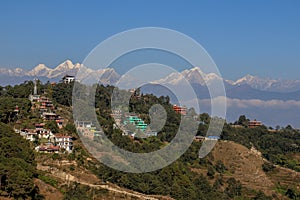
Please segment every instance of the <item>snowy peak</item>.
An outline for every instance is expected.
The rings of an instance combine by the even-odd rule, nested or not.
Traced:
[[[205,75],[201,70],[200,68],[196,67],[194,68],[193,68],[189,70],[185,70],[181,73],[185,78],[186,79],[191,83],[198,83],[202,85],[204,85],[206,80],[205,79]]]
[[[248,75],[245,76],[232,83],[232,85],[248,85],[253,88],[256,89],[264,91],[287,92],[291,92],[300,90],[300,80],[282,80],[278,79],[262,78],[255,76],[253,76],[248,74]]]
[[[48,73],[47,77],[49,78],[53,78],[60,77],[64,76],[65,74],[74,75],[77,73],[81,65],[82,64],[77,63],[74,65],[71,60],[67,60],[60,64]]]
[[[251,74],[247,74],[247,75],[241,78],[234,82],[234,85],[248,84],[255,83],[261,83],[267,81],[265,80],[269,81],[269,79],[262,79],[258,77],[250,75]]]
[[[182,83],[185,81],[187,81],[192,84],[198,84],[203,85],[210,84],[217,80],[223,80],[221,77],[214,73],[209,73],[207,74],[202,71],[199,67],[193,67],[195,68],[185,70],[180,73],[179,72],[175,72],[171,74],[165,78],[157,81],[154,83],[159,83],[170,84],[174,85]]]
[[[38,65],[27,73],[26,74],[26,75],[31,76],[46,76],[49,72],[50,71],[52,70],[49,68],[44,64],[38,64]]]
[[[238,85],[236,84],[241,84],[246,83],[254,79],[255,77],[249,74],[247,74],[247,75],[239,79],[235,82],[233,83],[235,84]]]
[[[223,82],[223,78],[218,75],[214,73],[205,73],[198,67],[194,67],[196,68],[191,68],[193,69],[183,71],[182,74],[190,83],[194,83],[201,84],[201,85],[210,84],[215,81],[219,81],[222,80]]]
[[[195,68],[185,70],[180,73],[179,72],[173,73],[168,76],[167,77],[154,82],[158,84],[165,84],[178,85],[183,84],[187,81],[192,84],[199,84],[203,86],[206,85],[212,85],[218,81],[222,81],[227,84],[233,86],[247,85],[255,89],[264,91],[283,92],[292,92],[300,90],[300,80],[282,80],[278,79],[262,78],[255,76],[249,74],[235,81],[230,80],[226,80],[214,73],[205,73],[198,67],[193,67]]]
[[[120,76],[113,68],[104,68],[106,69],[101,69],[97,71],[100,76],[100,82],[104,84],[114,84],[119,80]]]
[[[75,65],[71,62],[73,61],[67,60],[57,66],[54,70],[61,70],[59,71],[65,70],[69,70],[74,69]]]
[[[177,72],[174,72],[172,73],[166,77],[162,79],[155,81],[153,81],[153,83],[158,84],[170,84],[174,85],[179,84],[182,80],[183,82],[184,78],[182,74]]]
[[[48,67],[44,64],[40,64],[38,65],[28,72],[24,72],[23,70],[23,75],[40,77],[55,78],[59,77],[59,78],[66,74],[68,74],[75,75],[82,64],[76,63],[75,65],[69,60],[67,60],[57,66],[53,69],[52,69]],[[18,73],[22,73],[21,69],[17,69],[21,72]]]
[[[50,68],[49,68],[44,64],[38,64],[36,67],[31,70],[32,71],[38,71],[36,72],[43,70],[50,70]]]
[[[274,86],[275,85],[280,82],[279,80],[275,80],[267,78],[264,79],[254,76],[248,74],[248,75],[245,76],[239,79],[232,84],[237,85],[241,85],[245,84],[251,86],[253,88],[261,90],[267,90]]]
[[[164,84],[175,85],[186,84],[188,80],[190,84],[208,85],[212,85],[218,81],[222,81],[227,84],[233,86],[247,85],[252,88],[264,91],[285,92],[292,92],[300,90],[300,80],[282,80],[278,79],[262,78],[255,76],[249,74],[235,81],[229,80],[225,80],[217,74],[213,73],[204,73],[200,67],[195,67],[190,69],[187,69],[181,72],[175,72],[170,74],[164,78],[154,81],[151,83],[160,84]],[[27,71],[20,68],[10,69],[0,68],[0,75],[2,78],[2,85],[8,84],[6,80],[10,77],[11,82],[8,83],[12,84],[16,82],[20,82],[28,79],[28,77],[38,77],[57,80],[61,78],[67,74],[72,75],[76,75],[80,68],[86,68],[86,73],[94,76],[100,79],[100,82],[107,84],[112,84],[117,83],[121,76],[112,68],[107,68],[96,70],[91,69],[86,67],[79,63],[74,64],[71,60],[66,60],[53,68],[49,68],[44,64],[40,64],[36,66],[31,70]],[[128,78],[124,79],[129,82],[135,80],[132,76],[133,79]],[[79,79],[82,77],[78,77]]]

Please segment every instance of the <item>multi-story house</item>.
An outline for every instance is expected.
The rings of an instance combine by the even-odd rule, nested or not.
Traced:
[[[59,147],[64,149],[69,152],[72,152],[73,148],[73,141],[71,136],[57,135],[59,134],[55,135],[55,142],[58,147],[59,145]]]

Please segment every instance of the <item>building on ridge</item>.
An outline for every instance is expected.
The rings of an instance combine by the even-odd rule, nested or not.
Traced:
[[[68,84],[75,81],[75,76],[67,75],[66,75],[62,78],[62,82]]]
[[[253,120],[251,121],[249,121],[248,126],[249,128],[253,128],[262,126],[262,122],[261,121]]]
[[[175,105],[174,104],[173,109],[176,113],[178,113],[182,115],[186,115],[187,113],[187,108],[184,106],[179,106]]]

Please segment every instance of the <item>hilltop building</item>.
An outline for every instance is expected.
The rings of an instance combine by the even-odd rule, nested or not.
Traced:
[[[249,128],[253,128],[262,126],[262,122],[261,121],[251,120],[253,121],[249,121],[248,126]]]
[[[62,82],[68,84],[75,81],[75,76],[66,75],[62,78]]]
[[[184,106],[179,106],[175,105],[174,104],[173,109],[176,113],[178,113],[182,115],[186,115],[187,113],[187,108]]]

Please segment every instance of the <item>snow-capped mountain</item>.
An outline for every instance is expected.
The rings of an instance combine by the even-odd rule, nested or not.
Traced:
[[[47,67],[46,65],[42,64],[37,65],[37,66],[25,74],[25,75],[29,76],[33,76],[40,77],[40,76],[50,78],[55,78],[64,76],[66,74],[71,74],[75,75],[81,65],[82,64],[77,63],[74,65],[70,60],[66,60],[66,61],[58,65],[56,68],[52,69]]]
[[[120,76],[113,68],[104,68],[106,69],[101,69],[97,71],[96,72],[100,78],[100,82],[104,84],[114,84],[119,80]]]
[[[32,76],[47,76],[52,69],[48,68],[45,64],[40,64],[38,65],[34,68],[28,72],[25,72],[25,75]]]
[[[165,78],[155,81],[154,83],[158,84],[160,83],[165,84],[169,84],[173,85],[180,84],[187,82],[187,81],[192,84],[209,85],[213,83],[214,81],[218,81],[223,80],[223,78],[214,73],[209,73],[207,74],[203,72],[202,71],[199,67],[193,67],[195,68],[185,70],[180,73],[178,72],[171,73],[170,75]]]
[[[66,61],[57,66],[55,69],[51,70],[47,77],[51,78],[56,77],[60,77],[65,75],[66,74],[70,74],[75,75],[78,71],[81,65],[81,64],[78,63],[74,64],[69,60],[66,60]]]
[[[255,76],[249,75],[249,74],[241,78],[234,82],[233,81],[233,85],[243,85],[245,84],[251,86],[252,88],[261,90],[266,91],[288,92],[292,92],[296,91],[300,89],[300,80],[282,80],[278,79],[262,78]]]
[[[57,81],[67,74],[75,76],[83,65],[79,63],[73,64],[71,60],[66,60],[54,68],[50,68],[43,64],[39,64],[31,70],[27,71],[20,68],[10,69],[0,68],[0,85],[5,85],[9,84],[13,85],[22,83],[26,80],[30,80],[34,78],[38,78],[44,81],[50,80],[53,81]],[[118,81],[120,75],[116,73],[114,69],[108,69],[110,68],[95,70],[85,67],[85,73],[81,74],[80,79],[85,78],[89,76],[94,76],[92,77],[99,79],[100,77],[100,82],[104,84],[113,84]]]
[[[65,75],[66,73],[75,75],[81,65],[80,63],[73,64],[70,60],[66,60],[66,61],[60,64],[56,67],[53,69],[48,67],[44,64],[39,64],[31,70],[27,71],[21,68],[11,69],[0,68],[0,75],[7,75],[13,77],[21,77],[25,76],[32,77],[40,77],[55,78],[59,78]]]
[[[180,85],[189,82],[190,84],[203,86],[212,84],[218,81],[223,81],[228,88],[246,85],[250,86],[251,88],[263,91],[276,92],[294,92],[300,90],[300,80],[282,80],[278,79],[262,78],[255,76],[247,75],[237,80],[226,80],[214,73],[205,73],[198,67],[193,67],[195,68],[185,70],[181,72],[172,73],[160,80],[153,81],[154,84],[161,84]],[[78,71],[82,67],[82,64],[78,63],[73,64],[71,60],[67,60],[52,69],[44,64],[39,64],[31,70],[27,71],[21,68],[11,69],[0,68],[0,85],[15,84],[21,83],[25,80],[31,79],[35,77],[41,78],[43,80],[53,80],[57,81],[67,74],[72,75],[76,75]],[[104,69],[94,70],[86,68],[86,72],[91,76],[100,78],[102,83],[107,84],[113,84],[117,82],[121,76],[113,69],[108,68]],[[88,76],[83,74],[82,76]]]
[[[171,74],[165,78],[156,81],[153,83],[159,84],[159,83],[163,84],[167,84],[176,85],[182,84],[187,81],[192,84],[198,84],[202,86],[210,85],[217,81],[223,81],[225,85],[230,86],[236,87],[238,86],[247,85],[254,89],[263,91],[276,92],[294,92],[300,90],[300,80],[284,80],[278,79],[262,78],[255,76],[249,75],[249,74],[235,81],[231,80],[226,80],[214,73],[203,73],[199,67],[193,67],[195,68],[185,70],[181,73],[177,72]]]

